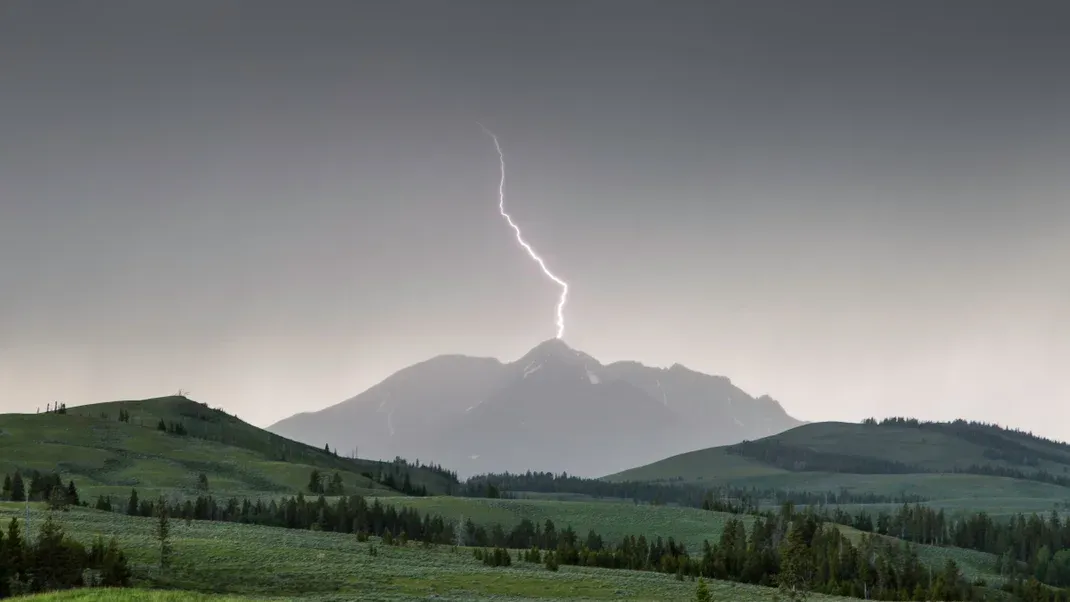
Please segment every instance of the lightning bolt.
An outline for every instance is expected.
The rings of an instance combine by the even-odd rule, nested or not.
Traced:
[[[504,217],[515,233],[517,241],[527,252],[532,259],[538,264],[545,276],[557,284],[562,289],[556,308],[556,322],[557,330],[556,339],[562,339],[564,331],[564,309],[567,299],[569,286],[566,282],[551,272],[547,267],[544,261],[523,238],[519,227],[505,210],[504,201],[505,167],[503,151],[496,135],[480,123],[481,129],[492,138],[499,156],[501,176],[499,187],[499,208],[501,216]]]

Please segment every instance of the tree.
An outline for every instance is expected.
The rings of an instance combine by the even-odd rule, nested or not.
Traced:
[[[69,509],[69,500],[66,491],[60,487],[53,487],[48,498],[48,506],[50,510],[61,510],[65,511]]]
[[[112,537],[100,563],[101,580],[100,585],[104,587],[124,587],[130,584],[131,572],[124,553],[120,549],[116,538]]]
[[[695,594],[695,602],[712,602],[712,597],[704,579],[699,578]]]
[[[167,432],[167,426],[166,422],[162,419],[160,419],[157,425],[157,430],[164,432]]]
[[[322,476],[318,469],[313,469],[310,474],[310,478],[308,488],[311,493],[322,493],[323,489],[322,482]]]
[[[155,530],[155,535],[160,543],[160,558],[159,565],[161,569],[165,569],[169,566],[170,562],[172,548],[169,536],[170,535],[169,512],[167,501],[161,496],[156,504],[157,508],[157,520]]]
[[[344,484],[341,476],[338,472],[334,472],[327,488],[327,494],[332,495],[344,495]]]
[[[797,519],[791,523],[787,536],[780,546],[780,572],[778,576],[778,580],[780,587],[789,600],[800,600],[805,598],[810,579],[812,559],[802,527],[801,520]],[[791,515],[788,509],[787,516]]]
[[[136,489],[132,489],[130,497],[128,501],[127,508],[127,515],[132,516],[139,516],[139,502],[137,493]]]
[[[2,492],[0,494],[0,498],[9,499],[11,495],[12,489],[12,481],[10,475],[5,474],[3,483]]]
[[[198,490],[206,492],[209,490],[209,484],[207,476],[203,473],[198,474],[198,481],[197,486]]]
[[[74,481],[70,479],[66,492],[67,502],[71,505],[78,506],[81,502]]]
[[[26,494],[24,482],[20,472],[17,469],[13,476],[10,499],[15,502],[26,501]]]

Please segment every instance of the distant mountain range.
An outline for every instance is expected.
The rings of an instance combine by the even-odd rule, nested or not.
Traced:
[[[267,428],[274,433],[317,446],[327,444],[345,454],[355,449],[360,457],[391,459],[396,456],[440,464],[464,476],[488,472],[560,471],[580,476],[602,476],[688,451],[772,435],[802,424],[768,396],[753,398],[723,377],[698,373],[678,364],[667,369],[648,367],[636,362],[618,362],[606,365],[555,338],[540,344],[514,363],[456,355],[439,356],[403,369],[357,396],[321,411],[297,414]]]

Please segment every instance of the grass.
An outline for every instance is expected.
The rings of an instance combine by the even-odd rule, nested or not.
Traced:
[[[1067,474],[1070,469],[1070,446],[1034,440],[1020,433],[993,429],[987,433],[1008,446],[1034,450],[1041,458],[1035,467],[1027,467],[989,458],[993,450],[972,440],[936,430],[903,426],[866,426],[858,424],[828,422],[803,425],[772,437],[785,445],[803,447],[819,452],[899,462],[931,471],[914,474],[859,474],[801,470],[792,471],[731,453],[724,447],[709,448],[682,454],[606,477],[610,481],[638,481],[739,487],[804,491],[845,491],[889,496],[914,495],[929,500],[929,504],[952,510],[986,511],[1000,516],[1020,512],[1045,512],[1062,505],[1070,496],[1070,488],[1032,480],[951,472],[974,465],[1014,468],[1027,473],[1042,468],[1055,475]],[[1066,457],[1066,463],[1045,459]]]
[[[405,547],[385,546],[375,540],[363,543],[348,535],[223,523],[173,521],[174,564],[165,575],[155,565],[159,550],[152,536],[153,520],[79,508],[54,515],[68,533],[87,543],[97,535],[117,536],[131,560],[137,586],[180,589],[184,592],[124,591],[121,597],[109,597],[113,592],[89,591],[52,594],[28,599],[49,601],[132,600],[338,600],[369,599],[387,601],[426,600],[430,595],[442,600],[494,599],[499,600],[682,600],[692,597],[695,584],[662,574],[562,566],[556,574],[539,565],[519,562],[508,568],[490,568],[473,558],[469,550],[411,544]],[[712,581],[709,586],[715,598],[744,602],[772,600],[772,590],[755,586]],[[0,503],[0,519],[21,515],[22,506]],[[30,532],[44,519],[44,510],[33,507]],[[817,595],[814,600],[837,599]]]
[[[0,473],[34,470],[59,472],[63,480],[74,479],[83,497],[110,495],[124,501],[134,487],[142,498],[174,493],[195,495],[198,473],[207,475],[211,494],[218,496],[258,497],[264,494],[291,495],[306,488],[313,467],[329,474],[337,471],[342,475],[347,492],[368,495],[390,495],[396,492],[361,475],[365,471],[378,474],[381,462],[349,460],[300,443],[290,441],[243,422],[234,417],[183,398],[165,398],[153,400],[106,403],[69,408],[67,414],[0,414]],[[443,476],[421,469],[411,469],[413,484],[426,484],[432,492],[446,489]],[[191,436],[172,435],[156,429],[159,420],[184,424]],[[118,422],[120,408],[130,413],[130,422]]]
[[[592,529],[610,543],[617,544],[624,537],[630,535],[644,535],[649,540],[659,536],[663,538],[674,537],[676,541],[686,545],[691,553],[700,553],[704,539],[715,543],[720,537],[726,522],[735,516],[727,513],[704,511],[700,509],[625,503],[520,499],[516,500],[448,497],[394,497],[381,499],[383,503],[415,508],[424,513],[438,514],[450,520],[471,519],[475,524],[490,525],[499,522],[507,531],[525,518],[542,527],[547,520],[552,520],[558,532],[570,525],[582,540]],[[753,517],[743,516],[749,530]]]
[[[211,602],[243,602],[251,600],[271,600],[271,598],[254,598],[239,596],[215,595],[201,594],[192,592],[116,588],[100,588],[98,589],[81,589],[17,597],[12,599],[36,602],[198,602],[202,601]]]

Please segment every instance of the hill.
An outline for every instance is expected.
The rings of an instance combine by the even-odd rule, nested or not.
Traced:
[[[1070,498],[1070,446],[1017,431],[981,423],[962,421],[942,423],[892,418],[883,422],[870,421],[860,424],[832,422],[807,424],[770,437],[685,453],[605,477],[609,481],[677,482],[823,491],[843,489],[856,493],[909,494],[929,499],[982,498],[990,500],[1033,498],[1049,509],[1054,501]]]
[[[58,471],[64,479],[74,479],[82,490],[89,493],[127,496],[132,487],[155,494],[163,491],[196,492],[198,475],[206,474],[212,494],[243,495],[306,491],[312,469],[341,475],[347,492],[393,495],[407,474],[413,487],[424,487],[431,493],[441,493],[452,487],[453,477],[444,471],[416,467],[400,462],[389,463],[350,459],[269,433],[235,417],[182,397],[166,397],[135,401],[119,401],[67,408],[64,413],[18,414],[0,415],[0,473]]]
[[[459,356],[440,356],[404,369],[353,398],[320,411],[294,415],[268,428],[274,432],[306,443],[350,449],[358,446],[361,456],[423,458],[432,457],[464,475],[491,472],[541,470],[598,476],[679,452],[773,434],[800,424],[768,396],[753,398],[723,377],[701,374],[677,364],[669,368],[651,368],[635,362],[619,362],[606,365],[556,339],[542,343],[514,362]]]

